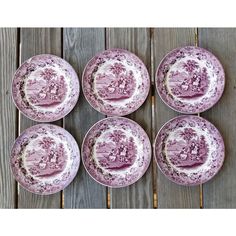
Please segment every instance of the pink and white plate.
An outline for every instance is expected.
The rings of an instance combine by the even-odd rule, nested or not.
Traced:
[[[199,185],[211,179],[220,169],[223,163],[225,152],[223,138],[215,126],[205,119],[197,116],[190,115],[190,116],[185,115],[183,116],[179,116],[167,122],[160,130],[154,142],[154,153],[157,164],[159,168],[167,178],[176,183],[182,185]]]
[[[144,175],[150,163],[151,157],[151,145],[148,137],[144,130],[135,122],[129,119],[121,117],[110,117],[101,120],[92,126],[85,136],[82,146],[82,161],[87,171],[92,178],[101,184],[110,187],[116,188],[128,186],[134,183]]]
[[[189,46],[175,49],[167,54],[161,62],[156,73],[156,87],[160,97],[169,107],[176,111],[189,114],[200,113],[212,107],[221,97],[224,89],[225,81],[225,76],[223,68],[218,59],[211,53],[205,49],[199,47]]]
[[[131,113],[139,108],[144,102],[148,96],[150,85],[150,81],[148,72],[143,62],[134,54],[124,49],[109,49],[98,54],[89,61],[85,68],[82,79],[82,87],[85,97],[92,107],[102,113],[111,116],[123,116]]]
[[[70,133],[58,126],[49,124],[38,124],[25,130],[16,140],[11,151],[11,156],[10,163],[13,174],[20,185],[32,193],[44,195],[52,194],[63,190],[68,185],[69,185],[76,175],[80,164],[80,152],[77,143]]]
[[[77,102],[79,95],[80,87],[77,75],[76,73],[69,63],[57,56],[46,54],[34,56],[23,63],[15,72],[12,84],[12,94],[14,102],[17,107],[24,115],[33,120],[40,122],[50,122],[61,119],[69,113],[73,109]]]

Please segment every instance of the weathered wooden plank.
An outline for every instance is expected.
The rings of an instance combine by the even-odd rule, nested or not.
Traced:
[[[177,185],[168,180],[159,170],[157,176],[157,188],[158,208],[200,208],[200,196],[199,187],[186,187]],[[195,44],[195,33],[194,29],[176,28],[174,29],[163,28],[159,29],[153,29],[153,58],[154,68],[153,72],[155,73],[158,65],[167,52],[177,47]],[[178,115],[178,113],[173,111],[162,102],[155,89],[155,110],[154,114],[155,118],[155,136],[161,127],[165,123],[170,119]]]
[[[107,48],[123,48],[128,50],[136,54],[144,62],[148,69],[150,74],[151,61],[150,36],[150,29],[145,28],[109,28],[106,35],[107,43]],[[144,176],[137,182],[129,187],[117,189],[110,189],[111,200],[110,204],[111,208],[153,208],[153,198],[152,175],[152,163]],[[145,130],[151,139],[151,91],[145,103],[136,111],[127,117],[132,119],[141,125]]]
[[[17,29],[0,28],[0,110],[1,114],[0,119],[0,179],[0,208],[16,208],[16,183],[10,170],[9,160],[11,147],[15,139],[16,129],[16,109],[12,101],[11,96],[11,85],[12,77],[16,69],[18,60],[17,57],[18,44],[17,39]]]
[[[199,46],[206,48],[218,57],[224,67],[226,76],[226,83],[225,90],[221,99],[216,105],[209,110],[201,114],[205,118],[214,124],[220,131],[224,139],[226,150],[226,158],[223,166],[220,172],[209,182],[203,185],[203,208],[236,208],[236,161],[235,157],[236,153],[235,141],[236,137],[236,124],[235,120],[236,114],[236,107],[235,103],[236,99],[236,76],[235,78],[236,70],[235,64],[236,58],[236,29],[222,29],[210,28],[212,29],[199,28]]]
[[[23,28],[20,35],[21,47],[21,55],[20,59],[21,63],[33,56],[38,54],[49,53],[59,56],[62,54],[61,49],[61,29],[57,28],[56,29],[50,28]],[[19,186],[18,201],[18,208],[60,208],[61,204],[61,193],[56,194],[48,196],[41,196],[33,194],[25,190]],[[23,114],[20,114],[20,120],[19,122],[20,132],[33,125],[37,122],[32,121],[24,116]],[[61,120],[55,123],[60,126]]]
[[[64,29],[64,57],[74,68],[78,73],[80,81],[81,79],[83,70],[88,60],[98,52],[104,50],[105,46],[105,30],[101,28],[91,29],[87,28],[79,29],[81,28],[71,29]],[[72,184],[65,189],[64,194],[64,208],[106,208],[107,206],[106,187],[103,186],[95,182],[86,172],[81,162],[78,174]],[[93,109],[85,99],[82,93],[82,89],[77,105],[74,109],[65,119],[65,127],[76,139],[79,144],[80,148],[85,134],[88,130],[95,122],[104,117],[104,116]]]

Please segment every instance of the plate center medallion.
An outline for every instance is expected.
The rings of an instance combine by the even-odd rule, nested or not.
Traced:
[[[57,175],[62,172],[66,168],[67,158],[68,160],[68,155],[62,142],[57,142],[54,138],[50,137],[46,136],[48,137],[41,137],[33,141],[32,145],[31,145],[26,149],[25,160],[25,164],[29,172],[34,176],[40,178],[44,178],[53,177]]]
[[[109,170],[118,170],[127,168],[133,165],[137,156],[137,147],[132,136],[127,137],[126,133],[121,130],[115,130],[107,132],[106,132],[102,138],[102,140],[98,140],[95,147],[97,160],[102,167]]]
[[[103,69],[97,74],[96,78],[96,82],[95,82],[97,93],[99,96],[101,98],[108,101],[114,102],[132,97],[135,91],[135,85],[136,87],[133,71],[126,68],[123,64],[119,62],[115,62],[114,64],[105,65]]]
[[[56,106],[64,101],[66,97],[67,91],[67,86],[65,80],[65,75],[56,70],[54,69],[56,68],[46,67],[48,68],[39,69],[33,72],[32,72],[27,81],[26,86],[26,93],[28,97],[28,100],[32,105],[46,108],[47,107],[51,107]]]
[[[206,138],[202,135],[197,133],[194,129],[190,128],[185,128],[181,130],[179,130],[172,135],[168,140],[166,145],[166,149],[167,157],[173,165],[177,167],[188,168],[193,168],[203,164],[206,160],[208,155],[209,148],[208,150],[208,144],[205,139]]]
[[[171,67],[171,68],[168,74],[168,84],[169,90],[173,96],[183,99],[195,99],[202,96],[206,94],[209,86],[209,76],[207,72],[207,68],[201,65],[196,60],[190,59],[186,59],[188,60],[181,60]]]

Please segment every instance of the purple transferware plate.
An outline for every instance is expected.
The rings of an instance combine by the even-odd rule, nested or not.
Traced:
[[[109,116],[123,116],[131,113],[139,108],[144,102],[148,96],[150,85],[150,81],[148,72],[143,62],[134,54],[124,49],[109,49],[98,54],[89,61],[84,70],[82,80],[82,87],[85,97],[91,106],[98,111]]]
[[[46,54],[34,56],[23,63],[16,71],[12,83],[12,92],[13,100],[18,109],[26,116],[32,120],[40,122],[50,122],[61,119],[69,113],[73,109],[77,102],[79,95],[80,87],[77,75],[76,73],[69,63],[57,56]]]
[[[202,112],[212,107],[221,97],[224,89],[225,81],[225,76],[223,68],[218,59],[210,52],[203,48],[191,46],[186,46],[186,47],[174,49],[174,50],[167,54],[161,62],[156,73],[156,87],[159,95],[163,101],[165,103],[174,110],[182,113],[191,114]]]
[[[178,116],[164,124],[157,135],[154,144],[154,153],[155,159],[159,168],[167,178],[176,183],[182,185],[199,185],[211,179],[220,169],[224,160],[224,143],[221,135],[215,126],[205,119],[194,115],[185,115],[181,116]]]
[[[151,157],[151,145],[148,137],[144,130],[135,122],[127,118],[119,117],[110,117],[99,121],[92,126],[85,136],[82,146],[82,161],[87,171],[92,178],[101,184],[106,186],[115,188],[124,187],[132,184],[139,180],[145,173],[150,163]]]
[[[80,154],[78,146],[75,140],[69,132],[58,126],[50,124],[38,124],[27,129],[17,138],[12,148],[10,163],[13,174],[20,185],[29,191],[36,194],[47,195],[61,191],[68,185],[69,185],[76,175],[80,164]]]

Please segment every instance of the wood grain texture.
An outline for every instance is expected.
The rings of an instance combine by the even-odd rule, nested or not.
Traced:
[[[81,28],[64,29],[64,57],[74,68],[78,73],[80,81],[82,78],[82,73],[84,68],[87,63],[96,53],[105,49],[105,30],[101,28],[91,29],[87,28],[79,29]],[[106,208],[107,206],[106,187],[103,186],[94,181],[86,172],[81,161],[81,163],[78,174],[72,183],[64,191],[64,208]],[[65,119],[65,128],[75,137],[81,149],[81,146],[84,136],[90,127],[100,119],[105,117],[92,108],[85,99],[82,93],[82,88],[79,99],[79,100],[73,111]]]
[[[157,194],[158,208],[200,208],[200,196],[199,187],[186,187],[177,185],[168,180],[158,169],[157,176]],[[152,54],[153,58],[153,74],[155,73],[159,63],[165,55],[167,53],[171,50],[177,47],[195,44],[195,29],[186,28],[188,29],[180,28],[160,28],[162,29],[153,29],[152,39],[153,43],[153,50]],[[174,111],[162,102],[155,89],[155,104],[154,108],[155,130],[155,135],[156,135],[161,126],[169,120],[174,117],[178,115],[178,113]]]
[[[203,208],[236,208],[236,148],[235,144],[236,134],[236,103],[235,105],[236,97],[236,68],[235,64],[236,60],[236,29],[218,29],[214,28],[208,29],[203,28],[199,30],[199,46],[207,49],[219,58],[225,70],[226,78],[226,86],[222,97],[218,103],[209,110],[200,115],[214,124],[218,128],[222,135],[225,143],[226,153],[224,165],[218,174],[210,181],[204,184],[203,185]]]
[[[106,34],[107,44],[107,48],[123,48],[128,50],[136,54],[144,63],[147,67],[150,73],[151,62],[150,35],[150,30],[146,28],[108,28]],[[148,170],[142,178],[137,182],[131,186],[119,189],[110,189],[111,202],[110,204],[111,208],[153,208],[153,197],[152,174],[152,163]],[[148,97],[144,104],[136,111],[127,117],[132,119],[142,126],[151,139],[151,92]]]
[[[0,110],[1,114],[0,119],[0,180],[0,208],[14,208],[16,205],[16,183],[11,172],[9,163],[11,147],[15,139],[16,121],[16,109],[12,101],[11,96],[11,84],[12,78],[17,66],[17,43],[17,29],[0,28]]]
[[[61,57],[61,29],[57,28],[56,29],[50,28],[22,28],[20,36],[21,48],[21,55],[20,59],[21,63],[33,56],[39,54],[47,53],[56,55]],[[60,208],[61,204],[61,193],[54,194],[49,196],[42,196],[33,194],[27,191],[19,186],[18,197],[18,208]],[[36,124],[36,122],[32,121],[24,116],[23,114],[20,114],[19,121],[20,132],[31,126]],[[60,125],[63,123],[60,121],[55,122],[55,124]]]

